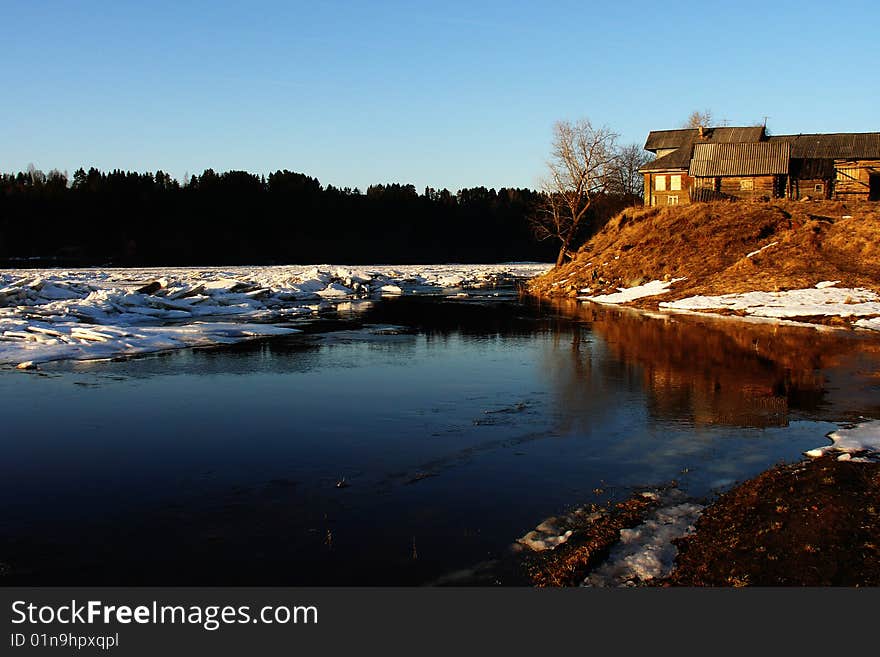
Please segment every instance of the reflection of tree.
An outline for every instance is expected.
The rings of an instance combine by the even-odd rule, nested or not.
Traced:
[[[650,415],[659,419],[751,427],[786,426],[793,410],[814,419],[838,420],[860,414],[880,411],[876,396],[876,378],[864,374],[880,371],[880,340],[833,331],[746,322],[720,318],[645,314],[629,310],[555,300],[550,307],[587,325],[598,339],[587,350],[581,346],[585,338],[578,331],[557,335],[546,364],[556,383],[559,403],[572,419],[582,415],[585,404],[597,408],[616,404],[615,400],[606,398],[602,390],[614,395],[623,380],[626,388],[644,387]],[[608,376],[619,380],[615,386],[606,385]],[[607,349],[613,358],[602,358],[600,349]]]

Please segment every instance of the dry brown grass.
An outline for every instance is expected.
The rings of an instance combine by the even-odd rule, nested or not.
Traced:
[[[611,293],[620,287],[629,287],[653,280],[687,276],[670,293],[642,300],[633,305],[656,307],[658,302],[701,294],[720,294],[753,290],[772,291],[810,287],[823,280],[840,280],[841,286],[864,287],[880,292],[880,204],[872,202],[848,203],[834,201],[804,202],[781,200],[770,202],[716,202],[666,208],[634,208],[621,212],[579,250],[575,260],[533,281],[529,290],[538,295],[575,296],[581,288],[591,288],[591,294]],[[776,244],[747,259],[746,255],[772,243]]]

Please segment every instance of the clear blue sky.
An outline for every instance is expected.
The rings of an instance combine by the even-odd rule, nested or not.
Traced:
[[[880,3],[875,1],[694,3],[652,2],[259,2],[251,3],[163,1],[57,2],[3,2],[0,19],[3,82],[0,88],[0,171],[24,170],[30,162],[45,170],[96,166],[102,169],[166,170],[177,178],[209,168],[265,172],[286,168],[317,176],[322,183],[363,188],[374,182],[411,182],[417,187],[534,186],[543,169],[554,120],[586,117],[617,130],[623,143],[642,142],[650,129],[676,127],[695,109],[711,109],[717,120],[750,124],[766,115],[772,132],[880,131]]]

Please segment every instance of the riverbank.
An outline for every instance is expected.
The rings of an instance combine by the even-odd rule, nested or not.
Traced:
[[[797,368],[807,380],[813,364],[829,358],[850,337],[833,330],[821,330],[805,340],[781,341],[772,336],[749,335],[767,322],[845,329],[880,329],[880,206],[875,203],[846,204],[837,202],[800,203],[781,201],[768,203],[715,203],[673,208],[639,208],[622,212],[578,252],[571,262],[531,281],[528,291],[541,298],[577,300],[584,314],[629,307],[658,318],[656,311],[671,311],[663,325],[677,325],[673,311],[692,314],[737,316],[749,322],[730,322],[721,346],[751,344],[756,353],[774,354],[771,361],[787,362],[804,357],[804,344],[814,342],[815,352]],[[667,573],[641,580],[633,567],[615,584],[676,586],[875,586],[880,582],[880,504],[880,464],[876,460],[876,445],[866,450],[839,449],[848,429],[841,429],[829,436],[836,444],[808,452],[809,460],[779,464],[719,495],[700,511],[696,521],[668,543],[676,547],[675,565]],[[677,354],[676,359],[723,381],[717,368],[718,345],[703,350],[669,340],[641,340],[631,349]],[[604,545],[607,556],[652,522],[658,510],[649,510],[620,530],[616,545]],[[567,585],[595,582],[590,568],[554,570]],[[863,422],[868,417],[876,417],[874,404],[864,397],[859,418],[829,417],[834,422],[860,421],[876,434],[876,422]],[[818,378],[811,383],[817,391],[847,386],[858,376],[854,373],[833,383]],[[729,386],[752,389],[749,370],[742,369],[728,377]],[[711,413],[709,422],[723,421],[729,414]],[[874,346],[869,331],[864,331],[869,351]],[[874,369],[856,368],[876,378]],[[565,572],[577,572],[577,577],[565,579]],[[664,356],[645,357],[649,364]]]
[[[880,461],[861,462],[826,456],[776,466],[722,494],[706,506],[687,498],[674,488],[655,492],[639,492],[618,504],[580,509],[564,522],[569,529],[558,536],[552,535],[564,523],[550,518],[518,542],[532,550],[519,558],[526,581],[533,586],[643,586],[734,587],[757,586],[880,586]],[[544,540],[535,542],[535,535],[540,533]]]
[[[657,582],[662,585],[697,586],[880,586],[880,463],[842,462],[829,454],[818,459],[777,466],[723,494],[703,512],[695,527],[695,532],[677,542],[678,552],[675,569],[670,576]]]
[[[873,329],[880,329],[880,204],[868,203],[774,201],[762,203],[721,202],[666,208],[631,208],[619,214],[579,250],[571,262],[532,280],[528,292],[543,297],[566,297],[606,304],[626,305],[645,309],[713,313]]]

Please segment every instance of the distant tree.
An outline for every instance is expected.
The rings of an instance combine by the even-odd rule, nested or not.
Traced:
[[[567,256],[575,238],[585,222],[594,200],[609,190],[617,160],[616,134],[606,127],[594,128],[588,119],[583,119],[576,122],[562,121],[555,124],[550,158],[547,164],[548,174],[541,182],[541,198],[537,208],[531,217],[531,223],[534,234],[540,240],[553,239],[560,244],[555,266],[561,266]]]
[[[40,186],[44,184],[46,180],[46,176],[43,171],[37,169],[33,163],[28,164],[28,175],[31,185],[36,186]]]
[[[74,189],[79,189],[85,187],[87,180],[86,171],[81,167],[74,172],[73,181],[72,185]]]
[[[682,128],[687,129],[697,128],[701,126],[706,127],[710,127],[713,122],[713,116],[711,110],[707,109],[703,111],[693,111],[682,126]]]

